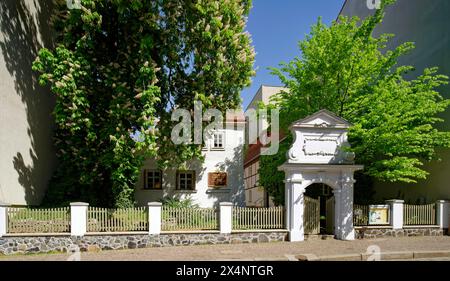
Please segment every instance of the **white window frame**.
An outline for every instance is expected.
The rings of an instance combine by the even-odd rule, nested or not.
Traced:
[[[225,150],[225,132],[223,131],[215,131],[212,133],[212,137],[211,150]],[[215,147],[216,141],[216,135],[221,136],[221,142],[222,146],[220,147]]]

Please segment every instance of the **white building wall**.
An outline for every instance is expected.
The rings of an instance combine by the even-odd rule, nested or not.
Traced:
[[[142,169],[141,175],[136,187],[135,197],[138,205],[146,206],[147,202],[157,201],[164,197],[170,197],[182,199],[190,198],[201,207],[218,207],[219,202],[231,202],[235,205],[241,206],[245,206],[244,181],[243,158],[244,128],[241,124],[236,130],[225,130],[225,149],[216,151],[209,149],[204,151],[205,159],[203,164],[199,161],[192,161],[188,166],[188,168],[196,171],[196,187],[194,191],[176,190],[176,169],[171,169],[163,171],[162,180],[162,190],[144,190],[144,169],[157,169],[157,164],[154,159],[148,159],[145,163]],[[219,188],[212,189],[208,187],[208,172],[227,172],[227,186]]]
[[[256,93],[252,100],[247,107],[247,111],[249,109],[256,109],[258,108],[258,104],[259,102],[263,102],[265,104],[269,104],[270,100],[270,99],[273,95],[277,94],[282,91],[289,91],[289,89],[284,87],[277,86],[273,86],[261,85],[261,86]]]
[[[37,81],[38,73],[32,71],[31,67],[39,49],[44,46],[51,49],[51,28],[48,23],[53,9],[52,1],[16,0],[1,0],[0,5],[0,146],[0,202],[16,205],[39,205],[46,191],[48,182],[53,172],[56,162],[55,152],[53,146],[53,123],[52,111],[54,104],[54,97],[46,87],[41,87]]]

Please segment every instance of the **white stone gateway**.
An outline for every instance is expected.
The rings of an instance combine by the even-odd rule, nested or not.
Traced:
[[[304,192],[307,187],[315,183],[323,183],[331,187],[335,198],[334,211],[334,234],[337,239],[346,240],[353,240],[355,236],[353,224],[353,196],[354,172],[363,169],[363,165],[354,165],[354,154],[344,149],[350,146],[347,140],[347,133],[350,123],[327,110],[321,110],[294,123],[289,127],[295,139],[287,154],[287,161],[277,169],[285,171],[285,190],[286,224],[289,231],[289,241],[304,241],[304,233],[303,217],[304,209]]]

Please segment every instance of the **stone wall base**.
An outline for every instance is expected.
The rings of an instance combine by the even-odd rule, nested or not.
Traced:
[[[247,232],[243,233],[221,234],[218,233],[192,234],[180,234],[142,235],[88,235],[81,237],[59,236],[41,236],[19,237],[0,237],[0,255],[35,253],[62,252],[71,252],[77,249],[81,251],[96,251],[107,250],[130,249],[150,247],[159,247],[189,245],[222,244],[249,243],[255,243],[285,241],[287,240],[287,232]]]
[[[419,228],[410,228],[396,229],[396,230],[388,228],[369,228],[359,227],[355,229],[355,233],[356,239],[370,238],[393,237],[399,237],[422,236],[443,236],[446,232],[446,230],[439,228],[435,227]]]
[[[287,232],[277,231],[279,232],[250,232],[226,234],[212,233],[194,233],[188,234],[176,233],[156,235],[134,234],[94,235],[87,235],[82,237],[66,236],[16,236],[0,237],[0,255],[36,253],[61,252],[71,252],[77,249],[81,251],[98,251],[107,250],[130,249],[152,247],[161,247],[191,245],[226,244],[245,243],[253,243],[276,242],[287,241],[288,236]],[[396,230],[385,228],[361,228],[359,227],[355,229],[357,239],[366,239],[386,237],[431,236],[441,236],[448,232],[448,229],[432,228],[408,228]],[[316,238],[314,236],[310,236],[308,240]],[[327,240],[330,237],[326,235]]]

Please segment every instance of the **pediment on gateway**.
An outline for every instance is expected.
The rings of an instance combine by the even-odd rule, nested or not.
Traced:
[[[311,115],[299,120],[295,122],[290,126],[293,128],[348,128],[352,125],[348,121],[336,115],[330,111],[323,109]]]

